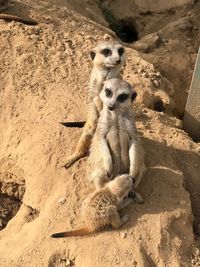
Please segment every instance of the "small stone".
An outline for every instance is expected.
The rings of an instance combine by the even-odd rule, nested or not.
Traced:
[[[116,257],[116,264],[119,264],[119,259],[120,258]]]
[[[63,197],[59,199],[59,203],[62,205],[66,202],[66,198]]]
[[[160,77],[160,75],[161,77],[160,72],[156,72],[155,75],[156,77]]]
[[[158,88],[160,85],[160,81],[158,80],[152,80],[153,83],[156,88]]]
[[[109,34],[106,33],[103,37],[104,40],[110,40],[111,39]]]
[[[71,261],[68,259],[66,259],[65,267],[66,266],[71,266]]]
[[[196,164],[195,162],[194,167],[197,168],[198,166],[197,162]]]
[[[69,35],[66,31],[63,35],[64,40],[65,39],[68,39],[69,37]]]
[[[121,237],[125,239],[127,235],[128,234],[124,232],[120,234]]]

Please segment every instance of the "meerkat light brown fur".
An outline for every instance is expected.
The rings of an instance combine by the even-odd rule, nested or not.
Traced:
[[[89,171],[91,174],[91,180],[94,184],[96,188],[101,188],[104,184],[106,182],[120,174],[129,173],[134,181],[134,188],[137,187],[145,170],[145,167],[143,157],[143,152],[135,124],[134,115],[132,108],[132,102],[137,95],[129,83],[120,79],[111,79],[104,82],[103,88],[100,94],[100,97],[103,103],[103,108],[100,114],[96,130],[91,147],[89,159]]]
[[[91,143],[92,137],[96,129],[98,119],[99,115],[99,111],[101,111],[102,107],[102,103],[99,97],[99,95],[102,89],[104,81],[113,78],[121,78],[120,73],[125,62],[125,53],[124,49],[120,43],[112,41],[102,41],[93,49],[91,53],[91,57],[93,61],[93,67],[90,78],[88,92],[88,118],[83,130],[83,132],[80,138],[77,146],[74,153],[69,157],[67,158],[65,166],[67,168],[77,160],[85,155],[88,151]]]
[[[117,229],[129,219],[129,215],[124,215],[121,219],[117,211],[127,206],[132,200],[129,198],[124,199],[128,194],[132,188],[132,178],[128,175],[122,175],[117,177],[113,180],[109,182],[101,189],[97,190],[90,195],[84,202],[82,208],[82,218],[85,224],[83,228],[76,230],[72,231],[53,234],[51,237],[56,238],[61,237],[78,236],[87,235],[91,233],[95,232],[105,226],[110,225],[114,228]]]

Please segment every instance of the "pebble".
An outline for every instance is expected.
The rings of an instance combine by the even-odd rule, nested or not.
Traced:
[[[134,261],[133,264],[134,267],[137,266],[137,261]]]
[[[104,41],[105,39],[106,41],[111,39],[110,35],[106,33],[103,37]]]
[[[153,83],[156,88],[158,88],[160,85],[160,81],[156,80],[152,80]]]
[[[126,238],[127,234],[127,233],[124,232],[119,235],[123,238]]]
[[[66,259],[65,267],[66,266],[71,266],[71,261],[68,259]]]
[[[66,198],[63,197],[59,199],[59,203],[62,205],[66,202]]]

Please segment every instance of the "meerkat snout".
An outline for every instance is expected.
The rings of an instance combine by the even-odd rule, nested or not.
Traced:
[[[121,59],[117,60],[116,59],[116,63],[117,65],[121,63]]]
[[[112,105],[108,106],[108,108],[111,112],[112,111],[115,109],[115,103],[114,105],[110,106]]]

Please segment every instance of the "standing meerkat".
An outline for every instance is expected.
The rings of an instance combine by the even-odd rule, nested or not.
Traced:
[[[28,25],[34,25],[39,24],[36,21],[29,19],[22,18],[14,15],[4,14],[2,14],[0,13],[0,19],[3,19],[7,21],[16,21],[21,22]],[[10,4],[10,3],[14,2],[10,0],[0,0],[0,12],[4,11],[8,9]]]
[[[90,172],[92,173],[91,180],[94,184],[96,188],[101,188],[104,184],[106,182],[121,174],[128,173],[134,179],[134,188],[137,187],[146,168],[145,167],[143,157],[143,152],[135,124],[134,115],[132,108],[132,102],[137,95],[130,84],[120,79],[111,79],[104,82],[103,88],[100,94],[100,98],[103,103],[103,108],[100,114],[96,130],[91,147],[89,159]]]
[[[117,177],[113,180],[109,182],[101,189],[97,190],[90,195],[83,203],[82,210],[82,218],[84,222],[84,227],[80,229],[66,232],[52,234],[51,237],[56,238],[62,237],[79,236],[87,235],[97,231],[105,226],[110,225],[114,228],[117,229],[129,219],[129,215],[124,215],[121,219],[117,211],[125,207],[133,201],[129,198],[125,198],[128,194],[132,188],[132,178],[128,175],[122,175]]]
[[[84,156],[88,151],[91,143],[92,137],[96,129],[99,113],[102,108],[102,103],[99,97],[99,95],[102,89],[104,81],[113,78],[121,78],[120,72],[125,63],[125,51],[123,46],[117,42],[113,41],[101,41],[91,52],[91,57],[93,61],[93,68],[91,74],[89,83],[88,96],[88,118],[83,130],[83,132],[79,140],[75,152],[71,156],[67,158],[65,165],[66,169],[71,165],[77,160]],[[71,127],[75,126],[80,126],[79,123],[64,123],[65,126],[69,126]]]

